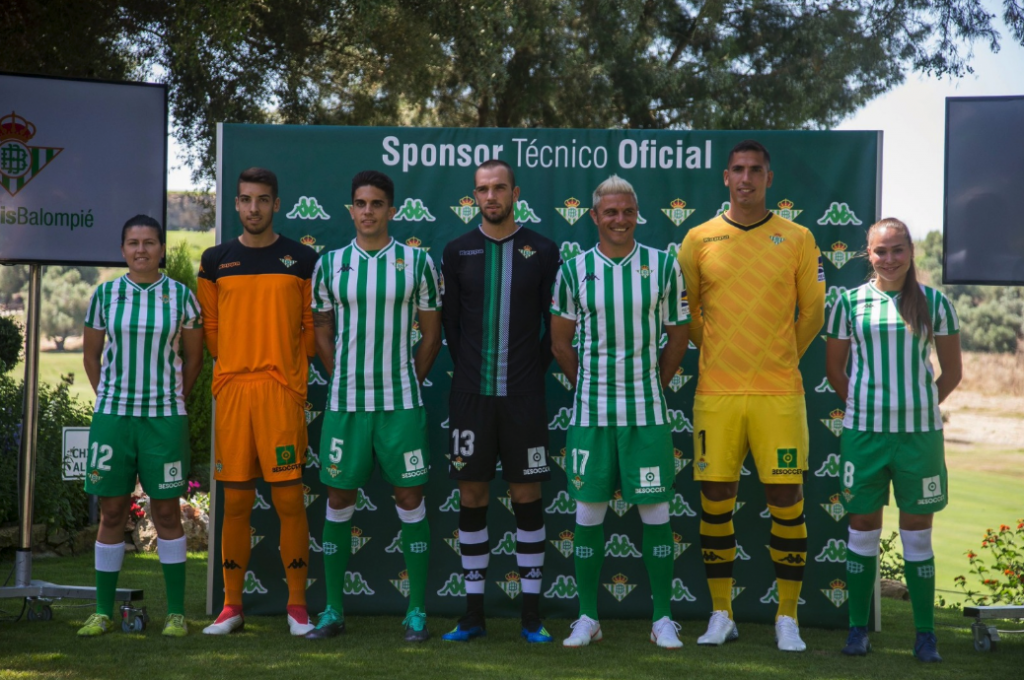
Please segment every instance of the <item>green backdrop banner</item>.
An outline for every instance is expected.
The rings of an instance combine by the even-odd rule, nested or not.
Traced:
[[[355,235],[349,212],[351,176],[363,169],[379,169],[395,179],[397,214],[390,228],[395,239],[427,249],[439,267],[444,244],[480,223],[472,197],[474,166],[488,158],[499,158],[513,165],[522,196],[514,209],[517,221],[554,239],[566,259],[594,245],[597,230],[587,213],[595,186],[614,172],[631,182],[637,191],[641,217],[636,233],[640,243],[674,252],[687,231],[728,208],[728,193],[721,178],[731,146],[753,136],[770,149],[775,176],[768,208],[811,229],[826,259],[827,303],[832,304],[839,289],[857,285],[865,279],[866,261],[852,258],[864,250],[866,228],[878,217],[881,135],[875,132],[741,132],[382,128],[222,125],[219,129],[218,188],[218,243],[242,232],[233,207],[236,178],[243,169],[257,165],[272,169],[279,177],[282,206],[274,229],[323,252],[346,245]],[[843,405],[824,379],[824,338],[813,343],[802,362],[811,440],[810,465],[805,486],[809,547],[800,619],[802,624],[835,627],[847,626],[845,571],[846,527],[840,494],[838,447]],[[677,619],[706,618],[711,608],[699,543],[700,487],[692,480],[692,409],[699,353],[692,345],[667,394],[674,435],[677,474],[671,512],[676,549],[673,609]],[[347,612],[403,615],[408,592],[391,489],[377,475],[359,496],[345,586]],[[453,362],[443,348],[425,388],[431,439],[431,477],[427,489],[427,508],[434,543],[427,605],[432,614],[457,615],[465,608],[457,535],[459,493],[447,476],[447,407]],[[543,489],[548,542],[542,602],[546,617],[576,617],[572,554],[575,504],[565,492],[564,446],[571,405],[570,386],[555,363],[548,370],[547,399],[554,477]],[[770,521],[761,485],[747,459],[736,514],[738,557],[735,571],[734,610],[738,620],[772,622],[778,601],[768,547]],[[640,550],[641,521],[631,505],[616,499],[606,522],[607,551],[599,603],[603,617],[649,617],[650,592]],[[261,485],[252,517],[252,555],[246,582],[246,608],[251,613],[283,613],[288,598],[278,546],[278,522],[267,487]],[[311,611],[319,611],[325,600],[320,542],[327,494],[319,481],[319,438],[326,393],[326,373],[317,360],[310,368],[307,416],[311,446],[305,479],[311,551],[308,594]],[[489,518],[492,552],[486,596],[490,615],[518,615],[520,588],[515,557],[515,524],[505,486],[497,481]],[[209,610],[219,610],[224,598],[219,560],[210,559]],[[215,492],[216,521],[210,554],[219,556],[222,496]]]

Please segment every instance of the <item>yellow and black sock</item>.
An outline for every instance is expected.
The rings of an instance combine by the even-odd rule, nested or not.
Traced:
[[[804,503],[801,499],[794,505],[786,507],[768,506],[772,519],[771,534],[769,547],[776,574],[779,603],[777,616],[788,616],[797,621],[797,607],[801,592],[807,553],[807,531],[804,514]]]
[[[733,566],[736,554],[736,540],[733,523],[733,514],[736,502],[736,497],[724,500],[713,501],[701,494],[701,504],[700,541],[707,579],[712,599],[712,608],[716,611],[726,611],[731,619],[733,617],[732,608]]]

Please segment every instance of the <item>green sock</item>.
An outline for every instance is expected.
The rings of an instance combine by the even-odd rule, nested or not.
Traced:
[[[401,543],[408,574],[409,588],[409,611],[418,608],[425,612],[425,593],[428,576],[429,562],[430,529],[427,520],[423,518],[420,522],[402,524]]]
[[[649,576],[654,609],[653,620],[656,621],[667,616],[671,618],[671,593],[674,556],[673,539],[670,524],[666,523],[657,525],[643,524],[643,560]]]
[[[96,570],[96,613],[114,618],[114,603],[119,575],[120,571],[113,571],[109,572]]]
[[[876,577],[878,561],[878,556],[862,556],[847,550],[846,560],[849,616],[849,626],[868,627],[870,606]]]
[[[915,627],[918,632],[934,632],[935,569],[934,557],[921,561],[905,561],[905,577],[911,602]]]
[[[167,608],[168,614],[179,614],[184,615],[185,611],[184,601],[185,597],[186,571],[186,562],[169,564],[161,563],[164,577],[167,600]]]
[[[597,602],[600,574],[604,558],[604,525],[590,526],[582,526],[577,524],[574,538],[575,548],[575,555],[574,559],[580,614],[598,620]]]
[[[352,523],[351,519],[344,522],[325,521],[324,525],[323,536],[324,573],[327,604],[339,613],[343,615],[343,603],[345,575],[351,552],[352,541],[351,534]]]

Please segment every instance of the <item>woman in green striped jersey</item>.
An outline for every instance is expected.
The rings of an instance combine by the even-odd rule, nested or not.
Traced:
[[[85,491],[100,497],[101,521],[95,546],[97,609],[77,634],[96,637],[111,630],[117,581],[125,550],[124,529],[137,477],[150,499],[147,511],[156,527],[159,557],[166,581],[168,615],[162,634],[175,637],[187,635],[184,610],[186,541],[181,523],[180,498],[187,487],[190,456],[188,421],[184,403],[201,369],[203,333],[198,301],[187,287],[159,272],[165,249],[163,229],[155,219],[141,214],[128,220],[122,230],[122,253],[129,270],[123,277],[101,284],[93,295],[86,317],[83,339],[84,367],[97,397],[91,427]]]
[[[867,654],[870,649],[867,633],[868,612],[876,574],[884,505],[888,504],[891,481],[900,513],[899,525],[904,551],[905,571],[917,632],[913,653],[921,662],[940,662],[934,628],[935,569],[931,540],[933,514],[947,505],[948,494],[940,404],[960,382],[962,372],[958,317],[950,301],[938,290],[919,284],[913,260],[914,248],[906,224],[889,217],[869,227],[867,253],[874,274],[869,282],[857,288],[843,291],[828,316],[826,370],[829,382],[846,405],[841,442],[841,493],[850,521],[847,561],[850,631],[843,654],[857,656]],[[933,344],[940,365],[940,377],[935,379],[930,358]]]

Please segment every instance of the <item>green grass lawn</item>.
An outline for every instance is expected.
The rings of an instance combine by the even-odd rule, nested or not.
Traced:
[[[0,622],[0,678],[108,678],[122,675],[141,678],[292,678],[329,677],[447,679],[586,678],[617,680],[625,678],[678,678],[685,674],[719,677],[738,676],[784,680],[811,678],[1017,678],[1024,663],[1024,636],[1005,636],[996,653],[974,652],[967,619],[952,610],[939,610],[936,629],[945,663],[935,666],[918,663],[911,655],[913,632],[909,603],[886,601],[883,608],[883,633],[872,634],[873,653],[865,659],[848,659],[839,653],[846,633],[806,628],[802,632],[809,649],[806,654],[785,654],[775,649],[770,625],[741,624],[741,639],[722,648],[698,647],[694,642],[705,626],[700,622],[685,622],[681,634],[685,647],[677,652],[660,651],[648,642],[649,624],[641,621],[608,621],[604,627],[605,641],[583,650],[568,650],[556,645],[528,646],[518,638],[518,620],[490,620],[488,637],[466,645],[442,642],[437,636],[455,623],[450,619],[430,619],[434,639],[422,645],[404,644],[398,617],[349,617],[347,635],[318,643],[288,637],[284,616],[247,618],[245,631],[226,638],[201,635],[201,627],[211,621],[204,613],[206,555],[190,554],[188,563],[189,597],[186,604],[192,633],[186,639],[164,639],[160,635],[165,602],[159,564],[155,556],[127,555],[120,585],[144,589],[153,621],[147,632],[136,634],[113,633],[98,639],[79,640],[74,633],[91,609],[56,606],[52,622]],[[34,577],[67,584],[92,584],[92,553],[71,558],[36,560]],[[547,627],[559,638],[568,633],[567,620],[550,620]],[[17,613],[21,601],[0,600],[0,607]],[[3,574],[11,568],[0,564]]]
[[[196,269],[198,269],[198,264],[202,253],[205,249],[215,245],[215,230],[212,229],[204,232],[179,230],[167,232],[167,247],[169,249],[183,243],[189,247],[192,260]]]

